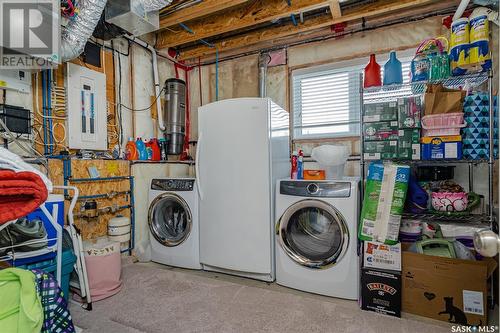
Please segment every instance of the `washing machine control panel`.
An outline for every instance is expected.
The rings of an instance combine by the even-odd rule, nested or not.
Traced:
[[[194,185],[195,180],[189,179],[153,179],[151,183],[151,190],[172,191],[193,191]]]
[[[350,182],[336,181],[303,181],[292,180],[288,181],[280,181],[280,194],[304,197],[319,197],[342,198],[350,197],[352,184]]]

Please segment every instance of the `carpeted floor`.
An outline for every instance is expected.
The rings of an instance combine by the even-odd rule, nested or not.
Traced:
[[[450,333],[450,326],[444,323],[413,316],[402,319],[388,317],[360,310],[356,302],[342,300],[304,293],[276,285],[214,273],[184,270],[153,264],[135,264],[128,262],[123,267],[123,288],[120,293],[108,299],[95,303],[93,311],[87,312],[74,303],[70,307],[75,324],[84,329],[83,333],[95,333],[212,332],[216,333],[231,332],[354,332],[358,333],[443,332]]]

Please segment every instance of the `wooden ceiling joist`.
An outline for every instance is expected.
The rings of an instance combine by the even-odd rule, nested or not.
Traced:
[[[235,30],[242,29],[281,18],[318,8],[329,6],[330,1],[320,0],[292,0],[290,6],[283,0],[260,0],[258,6],[250,11],[243,5],[209,16],[185,22],[182,22],[192,31],[188,31],[179,27],[174,31],[170,31],[166,30],[158,33],[157,48],[173,47],[229,32]]]
[[[204,0],[197,4],[178,10],[160,18],[160,30],[169,27],[173,26],[181,22],[185,22],[191,20],[210,15],[239,5],[243,4],[249,0]]]
[[[340,7],[333,13],[323,15],[308,19],[296,26],[291,23],[257,30],[252,32],[230,37],[214,43],[214,47],[209,47],[205,45],[183,51],[181,50],[180,58],[185,60],[207,56],[215,53],[215,47],[220,52],[250,46],[248,45],[259,44],[286,37],[326,27],[338,23],[353,21],[358,19],[374,17],[415,7],[420,7],[434,3],[442,3],[436,0],[402,0],[398,1],[390,0],[381,0],[361,6],[346,9],[340,13]],[[328,5],[336,7],[335,1],[329,1]]]

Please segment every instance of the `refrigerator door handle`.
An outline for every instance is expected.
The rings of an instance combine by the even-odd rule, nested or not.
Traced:
[[[200,166],[199,168],[201,158],[200,157],[200,148],[202,140],[202,132],[200,132],[198,136],[197,144],[196,149],[196,157],[195,166],[196,178],[198,186],[198,192],[200,200],[203,200],[203,191],[201,181]]]

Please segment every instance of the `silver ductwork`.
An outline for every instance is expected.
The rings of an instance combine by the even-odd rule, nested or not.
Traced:
[[[173,0],[142,0],[144,7],[145,11],[148,12],[159,10],[171,4]]]
[[[100,18],[106,4],[107,0],[79,0],[78,7],[79,12],[75,19],[70,21],[66,27],[63,27],[62,33],[61,50],[61,60],[65,62],[78,57],[83,51],[88,39],[92,34]]]
[[[267,72],[268,64],[269,64],[271,60],[271,55],[267,52],[265,52],[260,54],[258,63],[259,69],[259,97],[266,97],[267,95],[266,82],[267,84]]]

